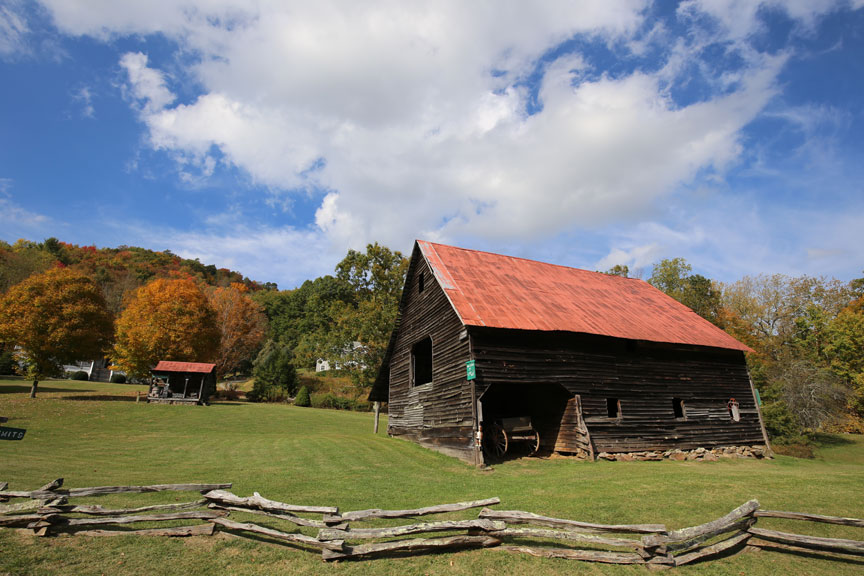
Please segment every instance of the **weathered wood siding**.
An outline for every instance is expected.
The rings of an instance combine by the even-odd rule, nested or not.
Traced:
[[[389,391],[389,433],[395,436],[403,436],[440,451],[468,460],[473,458],[473,423],[471,383],[466,380],[465,362],[469,359],[469,342],[467,338],[459,339],[463,326],[423,257],[415,250],[406,281],[398,330],[390,356]],[[432,338],[433,382],[411,387],[411,351],[413,345],[426,337]],[[418,289],[418,275],[424,273],[425,289],[421,294]]]
[[[473,354],[476,360],[478,395],[495,383],[524,384],[527,395],[533,383],[558,383],[570,392],[581,396],[584,417],[595,451],[621,452],[659,449],[762,444],[763,440],[757,410],[752,394],[744,356],[741,352],[627,341],[612,338],[555,333],[475,329],[472,333]],[[731,397],[739,401],[741,417],[740,422],[732,422],[726,406]],[[608,418],[607,413],[607,398],[619,399],[621,407],[621,418]],[[687,417],[677,420],[674,415],[673,402],[675,398],[684,400]]]

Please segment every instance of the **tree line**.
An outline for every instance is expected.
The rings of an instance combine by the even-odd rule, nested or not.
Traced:
[[[282,399],[297,392],[296,368],[312,369],[319,358],[348,374],[358,390],[368,389],[378,372],[394,325],[408,262],[402,254],[375,243],[360,251],[350,250],[331,274],[307,281],[294,290],[279,290],[275,284],[260,284],[231,271],[140,248],[95,249],[49,240],[39,244],[25,241],[0,245],[0,368],[15,350],[34,380],[56,374],[62,363],[105,356],[132,377],[144,377],[158,360],[215,362],[219,378],[234,373],[255,375],[252,400]],[[764,403],[763,410],[769,432],[776,438],[794,439],[818,430],[864,432],[864,277],[848,282],[819,277],[774,275],[749,276],[726,284],[695,273],[683,258],[663,259],[654,265],[646,281],[753,348],[747,356],[750,373]],[[630,276],[627,266],[616,266],[605,273]]]

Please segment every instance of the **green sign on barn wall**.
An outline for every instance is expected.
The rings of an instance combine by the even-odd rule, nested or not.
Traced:
[[[474,380],[476,377],[476,373],[475,362],[474,360],[470,360],[466,362],[466,368],[467,380]]]

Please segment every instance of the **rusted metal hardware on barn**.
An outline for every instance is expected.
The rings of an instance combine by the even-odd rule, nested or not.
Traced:
[[[528,417],[539,438],[538,455],[562,454],[592,460],[596,455],[762,446],[771,455],[754,389],[749,378],[744,354],[749,348],[684,306],[643,281],[420,241],[412,253],[395,329],[369,400],[389,402],[388,433],[479,465],[499,457],[484,436],[497,433],[504,418]],[[518,453],[507,449],[504,458]]]
[[[777,551],[811,551],[833,554],[825,559],[847,561],[864,557],[864,541],[810,536],[755,527],[756,523],[775,518],[864,528],[862,519],[796,512],[761,510],[758,501],[750,500],[717,520],[672,531],[662,524],[609,524],[565,519],[517,510],[501,510],[490,508],[501,503],[498,497],[402,510],[369,509],[341,513],[336,506],[296,505],[265,498],[257,493],[245,498],[228,491],[232,484],[170,484],[143,486],[111,486],[65,489],[61,478],[32,491],[10,491],[6,482],[0,482],[0,527],[26,529],[41,537],[62,534],[95,537],[132,535],[169,537],[212,536],[216,530],[261,542],[259,536],[266,536],[270,541],[321,553],[324,561],[365,559],[391,555],[417,555],[475,548],[485,548],[542,557],[616,564],[633,564],[656,568],[671,568],[744,550],[745,545]],[[69,499],[114,494],[170,491],[201,491],[203,498],[194,501],[109,510],[99,505],[70,504]],[[286,524],[280,529],[228,518],[234,514],[266,517]],[[477,518],[458,518],[419,522],[413,519],[432,515],[455,514],[482,507]],[[412,518],[412,523],[395,526],[357,527],[358,523],[397,518]],[[127,529],[123,526],[144,522],[157,525],[171,522],[171,526],[145,529]],[[455,534],[443,537],[414,537],[444,532]],[[303,534],[302,530],[315,531],[315,535]],[[6,504],[15,498],[24,502]]]
[[[194,405],[207,405],[210,395],[215,389],[216,384],[215,371],[215,364],[205,363],[166,361],[161,361],[151,371],[151,379],[147,397],[147,403],[183,404]]]

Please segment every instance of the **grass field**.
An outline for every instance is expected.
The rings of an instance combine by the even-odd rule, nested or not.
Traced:
[[[23,441],[0,441],[0,479],[10,482],[10,489],[33,489],[56,477],[65,477],[67,487],[188,482],[234,482],[233,492],[245,496],[257,491],[269,498],[301,504],[335,505],[344,510],[371,508],[406,508],[494,496],[502,498],[501,509],[518,509],[600,523],[663,523],[675,529],[712,520],[752,497],[767,508],[864,517],[864,438],[849,436],[828,437],[812,461],[781,457],[771,461],[586,463],[562,459],[521,459],[507,462],[485,472],[404,441],[373,435],[371,414],[240,403],[215,404],[207,408],[136,404],[133,397],[144,387],[67,381],[44,382],[37,399],[28,399],[29,382],[0,379],[0,415],[9,417],[8,426],[28,429]],[[490,550],[407,558],[323,564],[318,554],[224,534],[209,538],[171,539],[124,537],[103,539],[61,536],[41,540],[23,531],[0,529],[0,574],[327,574],[558,574],[574,571],[586,574],[645,574],[645,567],[621,567],[539,559]],[[680,574],[791,574],[850,575],[864,572],[864,562],[768,551],[748,551],[737,555],[677,569]],[[764,520],[760,525],[818,535],[864,540],[862,529]],[[192,500],[195,494],[161,493],[81,499],[88,503],[118,506]],[[256,517],[256,522],[286,529],[277,522]],[[476,510],[450,517],[476,517]]]

